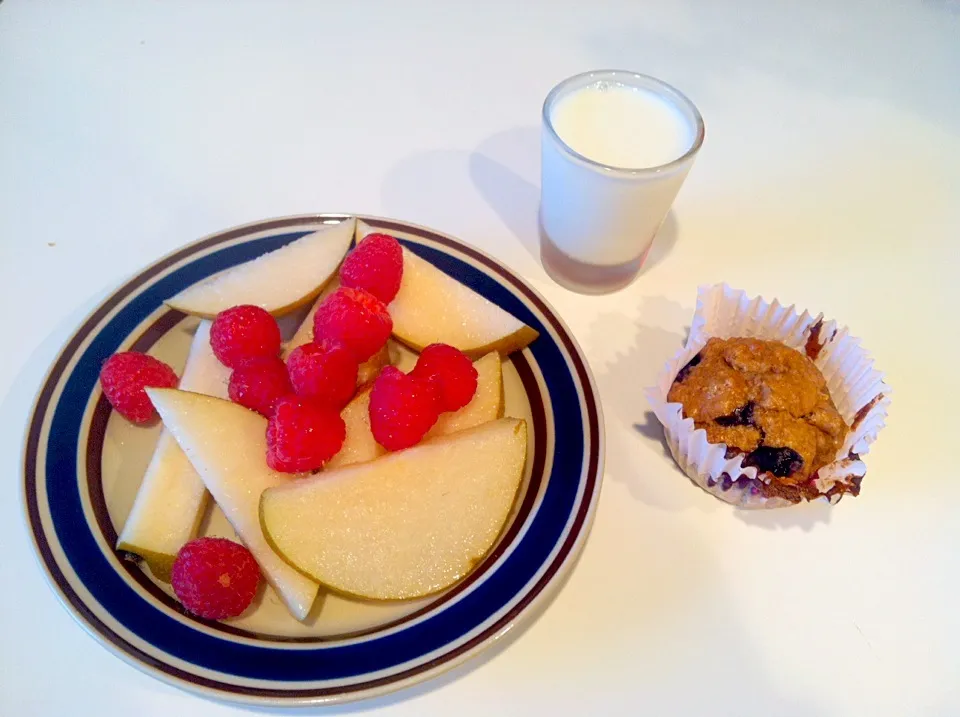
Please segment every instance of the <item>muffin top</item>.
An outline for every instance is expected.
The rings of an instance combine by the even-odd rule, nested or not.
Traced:
[[[751,466],[773,477],[773,482],[794,487],[810,480],[820,468],[834,460],[844,441],[848,428],[834,405],[821,372],[807,356],[778,342],[750,338],[712,339],[678,374],[668,394],[668,401],[682,404],[684,416],[693,419],[697,428],[705,429],[709,443],[726,443],[729,457],[744,452],[743,467]]]

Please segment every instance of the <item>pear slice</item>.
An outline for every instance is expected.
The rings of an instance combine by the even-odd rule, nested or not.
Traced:
[[[266,579],[279,595],[293,616],[302,621],[307,617],[318,591],[317,584],[288,565],[271,549],[261,530],[258,514],[261,493],[268,488],[285,485],[291,482],[291,476],[271,470],[265,462],[267,421],[262,416],[229,401],[175,389],[151,389],[147,391],[163,422],[188,458],[237,534],[256,559]]]
[[[314,316],[319,307],[327,297],[339,288],[340,284],[338,278],[334,278],[324,287],[291,339],[283,346],[281,354],[285,361],[294,349],[312,341],[314,337],[313,324]],[[375,379],[383,367],[391,363],[391,347],[386,343],[383,348],[368,360],[360,364],[358,372],[357,386],[363,386]]]
[[[354,236],[356,220],[352,218],[335,225],[326,226],[273,251],[220,273],[203,282],[187,288],[165,302],[174,309],[206,318],[213,318],[222,310],[241,304],[257,305],[278,316],[287,313],[307,304],[315,298],[338,269]]]
[[[328,471],[351,464],[371,461],[385,454],[385,449],[377,443],[372,433],[369,415],[370,396],[372,387],[368,387],[360,390],[340,413],[346,428],[346,435],[340,451],[329,461],[324,466],[324,470]]]
[[[427,434],[426,438],[454,433],[497,419],[503,415],[502,369],[499,354],[494,351],[473,363],[478,372],[477,389],[472,401],[458,411],[442,414],[436,423]],[[371,461],[385,454],[386,450],[377,443],[372,433],[369,416],[370,388],[360,391],[341,412],[346,428],[346,436],[341,450],[324,466],[324,470],[331,470],[355,463]]]
[[[441,414],[436,423],[427,434],[427,438],[455,433],[497,419],[503,415],[504,405],[502,378],[502,368],[500,356],[495,350],[472,363],[478,374],[477,390],[470,402],[458,411]]]
[[[440,342],[452,345],[475,359],[495,350],[504,355],[523,348],[537,338],[538,332],[485,298],[404,247],[403,252],[403,276],[399,292],[389,307],[393,323],[393,333],[396,338],[419,352],[429,344]],[[358,220],[357,225],[357,242],[377,230]]]
[[[264,533],[277,552],[292,565],[334,591],[367,599],[386,600],[410,599],[442,591],[466,575],[489,552],[503,528],[521,484],[526,454],[526,428],[524,420],[505,418],[448,436],[438,438],[370,462],[351,466],[264,491],[259,508]]]
[[[142,556],[158,579],[169,581],[173,561],[180,548],[194,537],[206,503],[207,492],[201,479],[168,430],[163,429],[148,467],[143,477],[130,513],[118,538],[117,548]],[[217,360],[210,347],[209,336],[210,322],[203,320],[197,326],[180,383],[180,389],[226,398],[230,371]]]

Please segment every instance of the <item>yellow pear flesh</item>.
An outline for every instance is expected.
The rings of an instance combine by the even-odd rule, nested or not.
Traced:
[[[203,282],[190,287],[167,300],[168,306],[190,314],[212,319],[219,312],[236,305],[249,304],[257,305],[275,315],[282,315],[311,302],[321,291],[338,269],[354,236],[355,220],[349,219],[335,225],[326,226],[273,251],[220,273]]]
[[[458,411],[441,414],[437,422],[427,434],[426,438],[454,433],[502,417],[503,411],[502,369],[498,352],[492,352],[473,363],[478,373],[477,389],[471,402]],[[370,389],[359,392],[341,412],[346,428],[346,436],[341,450],[324,466],[324,470],[330,470],[356,463],[371,461],[385,454],[386,450],[377,443],[371,431],[369,415]]]
[[[375,440],[370,426],[369,411],[371,389],[367,388],[359,391],[341,412],[341,417],[344,421],[346,432],[344,442],[339,452],[329,461],[324,466],[324,470],[328,471],[348,465],[371,461],[387,452]]]
[[[398,294],[388,307],[393,321],[393,333],[396,338],[418,351],[432,343],[445,343],[456,347],[476,359],[494,350],[504,355],[524,348],[538,336],[538,332],[474,291],[404,247],[403,252],[403,276]],[[357,227],[357,241],[377,230],[359,221]]]
[[[207,492],[201,479],[168,430],[164,428],[139,488],[131,511],[118,538],[117,548],[137,554],[145,560],[156,577],[168,581],[173,561],[180,548],[194,536],[206,504]],[[226,398],[230,371],[217,360],[210,347],[209,337],[210,321],[201,321],[196,330],[180,382],[180,389]]]
[[[296,477],[274,471],[265,464],[267,419],[230,401],[174,389],[146,389],[165,426],[174,437],[237,534],[256,559],[265,577],[284,602],[293,616],[302,621],[307,617],[318,591],[317,583],[291,567],[275,553],[266,540],[261,528],[258,515],[260,496],[266,489],[290,484]]]
[[[526,455],[527,432],[524,420],[505,418],[448,436],[440,437],[366,463],[358,464],[264,491],[259,511],[263,532],[279,554],[297,569],[333,590],[358,597],[380,600],[409,599],[442,591],[466,575],[491,550],[509,514],[522,479]]]
[[[502,380],[502,369],[500,355],[495,350],[473,363],[478,375],[476,392],[470,402],[458,411],[441,414],[433,428],[428,432],[427,437],[452,434],[496,419],[502,416],[504,407]]]

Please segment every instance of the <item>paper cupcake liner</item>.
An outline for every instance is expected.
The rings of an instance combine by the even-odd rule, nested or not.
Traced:
[[[778,496],[766,496],[764,486],[771,483],[772,477],[752,467],[742,467],[743,455],[726,458],[726,444],[709,444],[704,430],[695,428],[693,420],[683,416],[681,403],[668,403],[667,395],[677,374],[703,347],[709,338],[749,337],[779,341],[810,356],[825,377],[829,392],[841,415],[851,428],[834,461],[819,470],[814,481],[821,498],[835,504],[847,489],[856,494],[867,469],[862,459],[884,425],[890,401],[890,390],[868,354],[846,328],[805,311],[800,315],[793,306],[785,307],[775,300],[770,303],[724,284],[700,287],[690,334],[685,346],[665,365],[655,385],[646,390],[646,396],[655,414],[663,425],[667,442],[677,463],[694,482],[720,499],[743,508],[777,508],[797,502]]]

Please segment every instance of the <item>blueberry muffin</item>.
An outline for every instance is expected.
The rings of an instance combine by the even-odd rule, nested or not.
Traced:
[[[726,443],[728,457],[744,454],[743,467],[753,466],[765,478],[757,484],[763,494],[795,501],[814,498],[819,493],[813,484],[818,470],[834,460],[845,439],[848,429],[832,400],[821,372],[806,355],[775,341],[746,338],[717,339],[711,337],[700,352],[678,373],[668,394],[668,401],[682,404],[684,416],[693,420],[697,428],[705,430],[709,443]]]

